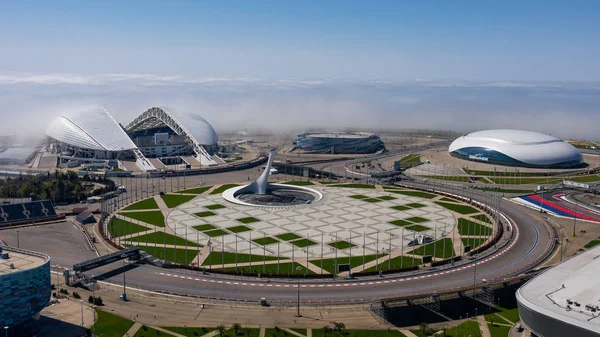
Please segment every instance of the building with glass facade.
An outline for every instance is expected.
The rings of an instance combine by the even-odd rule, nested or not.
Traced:
[[[383,148],[384,144],[379,137],[371,133],[357,132],[359,133],[307,133],[298,135],[296,142],[296,148],[308,153],[352,154],[358,154],[373,153]]]

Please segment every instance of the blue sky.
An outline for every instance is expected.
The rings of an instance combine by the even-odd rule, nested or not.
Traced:
[[[600,77],[600,2],[595,1],[328,1],[108,1],[0,2],[0,72],[63,73],[91,74],[112,73],[138,73],[206,77],[396,79],[515,80],[520,81],[597,81]]]

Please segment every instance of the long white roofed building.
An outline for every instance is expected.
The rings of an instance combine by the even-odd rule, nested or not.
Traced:
[[[149,158],[165,158],[176,164],[181,164],[183,155],[194,159],[198,165],[210,166],[218,164],[220,159],[213,154],[218,148],[218,138],[212,126],[201,117],[193,114],[184,114],[176,116],[163,108],[153,107],[139,115],[124,128],[103,108],[90,109],[71,114],[63,114],[52,121],[46,130],[50,150],[58,155],[58,167],[92,166],[101,167],[121,167],[122,161],[135,161],[137,167],[143,171],[150,171],[158,169]]]
[[[574,168],[580,166],[583,162],[582,154],[576,148],[564,141],[549,135],[523,130],[498,129],[474,132],[460,137],[451,144],[448,150],[451,156],[471,161],[497,165],[535,168]]]

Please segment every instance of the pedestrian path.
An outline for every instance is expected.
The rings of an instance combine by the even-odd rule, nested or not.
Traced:
[[[408,330],[404,330],[398,329],[398,331],[405,335],[407,337],[419,337]]]
[[[135,322],[131,328],[127,331],[123,337],[130,337],[134,336],[137,331],[142,327],[142,324],[138,322]]]
[[[266,333],[266,329],[263,327],[260,328],[259,337],[265,337]]]
[[[488,326],[484,316],[477,316],[477,321],[479,325],[480,329],[482,333],[482,337],[491,337],[491,334]]]

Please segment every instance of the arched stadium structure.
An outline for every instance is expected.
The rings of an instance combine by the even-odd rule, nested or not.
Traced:
[[[181,158],[178,156],[189,156],[188,160],[196,160],[198,165],[213,166],[222,161],[211,153],[218,149],[217,143],[218,138],[212,126],[201,117],[193,114],[183,114],[176,117],[164,108],[153,107],[139,115],[124,128],[103,108],[90,109],[71,114],[66,113],[54,119],[46,129],[50,151],[57,154],[59,167],[95,166],[100,167],[122,167],[123,160],[135,160],[137,167],[144,171],[150,171],[158,169],[150,158]]]
[[[455,157],[476,162],[517,167],[550,169],[555,168],[572,168],[581,166],[583,162],[583,156],[576,148],[564,141],[552,136],[530,131],[503,129],[473,132],[456,139],[449,147],[449,154]]]

